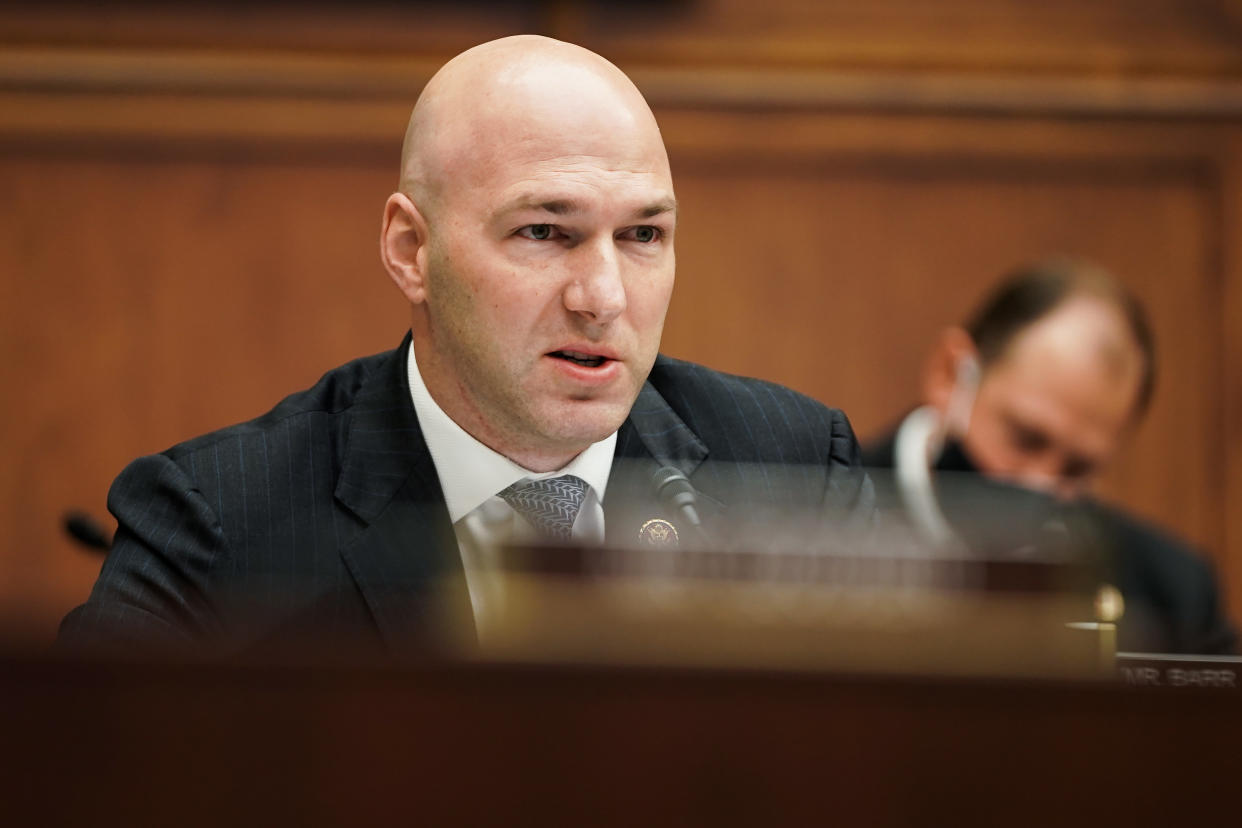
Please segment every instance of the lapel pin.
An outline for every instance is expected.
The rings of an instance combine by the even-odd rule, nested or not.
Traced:
[[[646,545],[654,547],[677,547],[679,543],[678,533],[674,525],[666,520],[656,518],[646,521],[639,530],[639,540]]]

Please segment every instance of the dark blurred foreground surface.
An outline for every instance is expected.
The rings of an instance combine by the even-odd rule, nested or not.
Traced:
[[[0,760],[0,792],[8,825],[361,825],[365,824],[668,825],[975,825],[1223,824],[1231,818],[1242,717],[1236,694],[1199,688],[1141,688],[1119,682],[926,679],[801,672],[550,666],[491,663],[213,664],[68,661],[28,655],[6,657],[0,667],[0,714],[5,747]]]

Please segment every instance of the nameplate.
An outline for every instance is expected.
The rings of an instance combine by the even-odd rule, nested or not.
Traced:
[[[1235,692],[1242,688],[1242,657],[1231,656],[1178,655],[1172,654],[1118,652],[1115,657],[1119,677],[1125,685],[1137,687],[1202,688]]]

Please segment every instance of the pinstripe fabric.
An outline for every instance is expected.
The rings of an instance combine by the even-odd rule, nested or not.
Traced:
[[[116,478],[108,502],[119,526],[114,545],[87,603],[71,612],[61,626],[61,641],[80,647],[215,645],[230,650],[336,639],[402,653],[436,640],[445,607],[459,619],[469,612],[461,564],[436,472],[410,403],[406,372],[407,339],[396,351],[361,359],[328,373],[311,389],[289,397],[266,415],[134,461]],[[623,539],[661,508],[650,491],[650,473],[663,464],[676,465],[702,491],[705,510],[728,505],[741,489],[756,503],[818,503],[840,511],[869,512],[869,485],[857,470],[858,446],[844,416],[788,389],[661,357],[618,436],[614,473],[605,503],[606,533]],[[804,464],[794,476],[777,472],[781,463]]]
[[[831,518],[856,523],[871,519],[874,509],[874,491],[861,469],[859,446],[844,414],[789,389],[764,381],[722,374],[699,365],[660,356],[618,436],[617,459],[631,462],[615,465],[605,505],[605,522],[610,541],[636,539],[639,528],[651,517],[673,518],[655,498],[649,482],[658,466],[668,464],[685,473],[700,494],[700,512],[707,523],[714,513],[729,508],[787,507],[825,510]]]

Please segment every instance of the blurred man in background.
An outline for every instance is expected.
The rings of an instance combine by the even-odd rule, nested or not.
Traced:
[[[1222,612],[1215,577],[1207,562],[1171,536],[1088,497],[1093,483],[1122,448],[1150,405],[1155,383],[1156,359],[1152,330],[1140,302],[1105,271],[1080,261],[1050,260],[1013,272],[986,298],[964,327],[952,326],[942,331],[927,359],[922,376],[922,405],[905,417],[894,432],[864,448],[864,464],[875,469],[892,469],[894,497],[888,505],[901,510],[928,541],[940,544],[968,539],[982,500],[995,503],[997,487],[1006,487],[1005,501],[1018,504],[1031,490],[1090,513],[1094,544],[1102,546],[1127,605],[1119,645],[1124,649],[1205,653],[1233,652],[1237,636]],[[956,485],[952,505],[936,495],[936,472],[981,473],[999,486],[974,487],[975,498]]]

